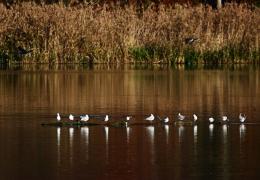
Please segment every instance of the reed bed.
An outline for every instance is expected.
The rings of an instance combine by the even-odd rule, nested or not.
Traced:
[[[200,5],[193,7],[177,5],[172,7],[161,5],[157,8],[152,5],[150,6],[140,14],[134,6],[128,6],[123,8],[119,6],[102,6],[92,5],[72,7],[67,7],[62,4],[42,5],[37,5],[33,3],[24,3],[12,6],[10,10],[0,4],[0,61],[32,63],[169,63],[176,64],[180,63],[193,64],[203,63],[208,64],[241,63],[260,63],[259,41],[260,29],[260,12],[258,8],[253,10],[242,4],[226,4],[224,8],[218,10],[214,10],[210,7]],[[32,53],[22,57],[16,55],[16,49],[20,46],[26,49],[31,49]],[[185,37],[195,37],[199,40],[192,44],[185,44]]]

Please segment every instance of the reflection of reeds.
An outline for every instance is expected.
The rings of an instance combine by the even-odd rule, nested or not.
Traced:
[[[259,9],[251,10],[244,5],[230,4],[217,11],[210,8],[202,6],[190,7],[176,6],[172,8],[161,5],[156,13],[152,6],[143,12],[142,17],[138,17],[135,8],[131,6],[123,9],[118,6],[110,7],[103,6],[65,7],[59,4],[38,6],[32,3],[23,3],[14,7],[8,11],[4,6],[0,5],[0,59],[7,57],[12,60],[15,60],[14,51],[14,47],[20,46],[34,50],[30,58],[23,58],[24,62],[64,63],[95,62],[137,62],[186,63],[227,63],[260,62],[259,47]],[[198,37],[200,40],[192,45],[185,45],[184,39],[191,36]]]
[[[204,70],[192,71],[172,70],[168,69],[162,70],[156,69],[147,71],[114,69],[107,71],[100,69],[96,69],[92,71],[79,71],[76,68],[77,73],[73,70],[66,69],[58,71],[47,72],[45,68],[39,72],[38,69],[28,69],[30,66],[22,71],[12,73],[3,71],[0,75],[0,99],[3,105],[0,109],[1,113],[11,112],[13,114],[17,112],[24,112],[28,113],[28,109],[38,112],[38,108],[42,107],[47,112],[53,113],[53,120],[55,120],[56,112],[82,114],[102,114],[109,113],[110,115],[127,114],[136,115],[153,113],[165,116],[170,116],[171,119],[176,119],[177,112],[182,112],[190,118],[193,112],[200,116],[203,112],[227,112],[248,111],[254,111],[254,107],[260,107],[260,102],[259,98],[254,98],[259,94],[260,82],[260,72],[251,66],[245,65],[234,65],[235,72],[232,67],[228,70]],[[254,106],[248,110],[244,108]]]

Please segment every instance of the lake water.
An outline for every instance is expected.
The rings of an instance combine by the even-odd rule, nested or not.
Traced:
[[[92,67],[70,66],[20,66],[8,68],[2,67],[0,74],[0,179],[113,179],[237,179],[260,179],[260,71],[260,67],[245,66],[187,69],[181,66],[177,67],[143,66],[139,67],[129,66],[96,66]],[[58,111],[61,115],[63,120],[67,120],[70,113],[75,115],[86,114],[97,115],[101,117],[109,113],[111,121],[124,119],[127,114],[133,116],[132,122],[143,122],[145,117],[152,113],[161,117],[169,116],[171,122],[176,121],[178,112],[185,114],[187,119],[191,119],[193,112],[197,114],[200,122],[197,126],[185,125],[181,126],[172,124],[166,125],[159,123],[155,125],[138,125],[121,128],[116,128],[104,126],[76,127],[64,127],[60,128],[41,126],[43,122],[54,122]],[[208,118],[212,116],[216,119],[220,119],[222,115],[227,115],[232,122],[239,122],[238,117],[240,112],[245,113],[249,124],[209,125]],[[91,121],[102,121],[98,118]]]

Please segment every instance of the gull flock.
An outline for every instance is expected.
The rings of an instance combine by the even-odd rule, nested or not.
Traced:
[[[158,115],[156,118],[154,114],[150,114],[147,118],[146,116],[144,120],[148,122],[153,122],[156,120],[158,120],[166,124],[170,122],[169,116],[161,119]],[[197,123],[198,119],[199,119],[197,115],[195,114],[192,115],[193,119],[187,120],[185,120],[186,116],[180,113],[178,113],[177,117],[178,121],[176,122],[181,122],[185,123],[186,122],[190,122]],[[90,115],[86,114],[87,115],[81,115],[80,114],[79,119],[76,120],[75,116],[71,114],[68,116],[69,121],[79,121],[86,122],[90,120]],[[209,123],[229,123],[230,121],[228,117],[226,116],[222,116],[221,119],[218,120],[213,117],[209,117],[208,120]],[[240,113],[238,117],[238,119],[240,123],[244,123],[246,119],[246,115],[241,113]],[[125,116],[125,120],[126,124],[129,122],[132,117],[133,116]],[[109,115],[105,115],[103,120],[104,122],[108,122],[109,120]],[[61,118],[62,120],[60,113],[57,113],[57,121],[60,122],[61,122]]]

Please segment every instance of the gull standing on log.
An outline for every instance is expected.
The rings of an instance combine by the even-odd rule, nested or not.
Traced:
[[[126,116],[126,118],[125,125],[128,126],[128,123],[131,118],[131,116]]]
[[[164,123],[168,123],[169,122],[169,118],[167,116],[163,121]]]
[[[224,122],[228,122],[230,120],[226,117],[228,116],[222,116],[222,121]]]
[[[239,119],[241,123],[245,122],[246,118],[245,114],[240,113],[239,115]]]
[[[74,117],[71,113],[69,116],[69,120],[73,121],[74,119]]]
[[[81,116],[80,115],[80,120],[83,121],[88,121],[89,120],[89,116],[87,114],[84,116],[85,115]]]
[[[104,121],[107,122],[109,120],[109,116],[107,115],[106,114]]]
[[[195,123],[198,119],[198,118],[196,114],[193,114],[193,117]]]
[[[57,121],[61,121],[61,117],[59,113],[57,113]]]
[[[155,120],[155,118],[153,114],[150,115],[150,116],[145,119],[145,120],[150,121],[150,122]]]
[[[185,116],[180,114],[179,112],[178,114],[178,119],[182,121],[183,120],[185,119]]]
[[[214,122],[214,118],[212,117],[210,117],[209,120],[210,123],[213,123]]]

